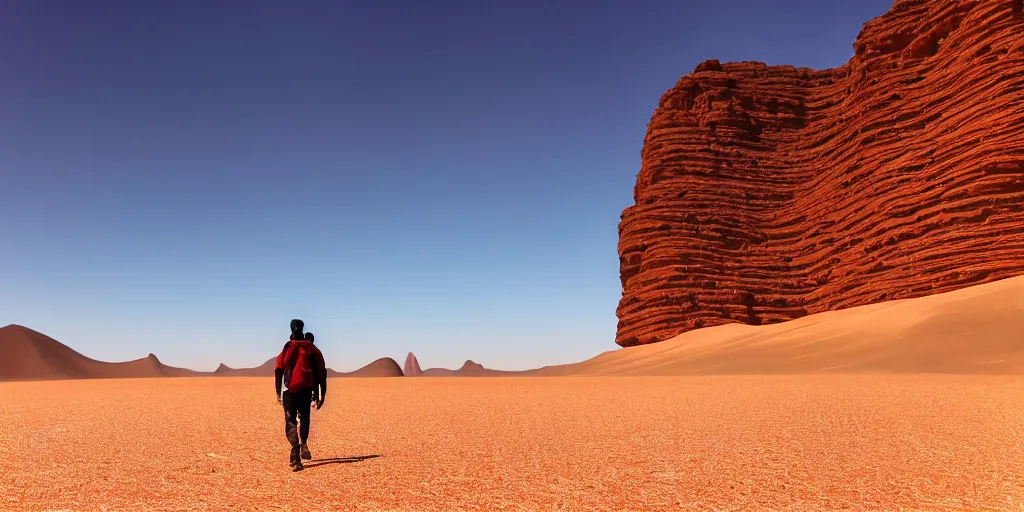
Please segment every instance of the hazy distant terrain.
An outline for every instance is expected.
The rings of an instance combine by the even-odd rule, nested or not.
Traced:
[[[469,360],[458,370],[430,368],[421,371],[424,377],[499,377],[591,375],[801,374],[816,373],[896,373],[1024,374],[1024,275],[922,298],[893,301],[816,314],[783,323],[764,326],[730,324],[692,331],[659,343],[613,350],[586,361],[523,371],[499,371]],[[87,358],[51,338],[19,326],[0,327],[0,346],[6,358],[0,359],[0,378],[31,380],[36,379],[195,376],[273,376],[274,359],[253,369],[233,369],[223,366],[210,374],[165,366],[155,356],[124,363],[104,363]],[[330,372],[331,377],[402,377],[402,368],[391,357],[383,357],[351,373]]]

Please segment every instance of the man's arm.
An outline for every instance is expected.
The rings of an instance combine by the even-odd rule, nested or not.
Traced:
[[[290,344],[289,340],[284,346],[282,350],[277,357],[275,369],[275,385],[276,395],[280,400],[282,389],[283,365],[285,355]]]
[[[318,374],[319,398],[321,404],[324,400],[326,395],[327,385],[327,372],[325,362],[322,353],[317,349],[315,353],[316,369]]]

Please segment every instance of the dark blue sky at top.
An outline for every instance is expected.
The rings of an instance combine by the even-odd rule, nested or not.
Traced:
[[[491,367],[514,369],[575,361],[614,348],[615,308],[621,292],[616,249],[619,215],[630,203],[646,124],[661,94],[704,59],[751,60],[827,69],[847,61],[860,26],[892,5],[888,0],[497,2],[461,1],[215,2],[59,1],[12,0],[0,3],[0,324],[17,323],[42,331],[97,359],[126,360],[154,352],[166,363],[202,369],[260,364],[280,349],[291,317],[305,318],[333,367],[348,371],[379,357],[416,352],[424,366],[458,366],[468,357]]]

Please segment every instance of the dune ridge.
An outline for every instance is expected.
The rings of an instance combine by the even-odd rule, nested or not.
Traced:
[[[26,327],[14,324],[0,328],[0,380],[47,380],[125,378],[186,377],[212,376],[217,377],[273,377],[276,364],[276,356],[259,366],[252,368],[232,368],[222,363],[212,372],[197,371],[165,365],[151,352],[147,357],[125,362],[103,362],[86,357],[64,344],[50,337]],[[329,368],[328,377],[402,377],[402,370],[392,358],[381,358],[357,370],[350,372],[339,372]]]
[[[328,368],[328,377],[398,377],[403,376],[402,371],[393,358],[385,357],[376,360],[359,369],[349,372],[341,372]],[[276,365],[276,356],[258,367],[235,369],[222,364],[214,373],[215,376],[234,377],[270,377],[274,376]]]
[[[666,341],[611,350],[581,362],[517,371],[492,370],[470,360],[457,370],[433,368],[422,371],[425,377],[449,377],[648,376],[814,374],[918,374],[922,373],[1024,375],[1024,275],[917,298],[895,300],[814,314],[786,322],[759,326],[734,323],[688,331]]]
[[[705,62],[663,94],[647,128],[632,205],[623,211],[619,228],[620,278],[624,289],[618,307],[617,345],[630,346],[667,340],[683,332],[721,324],[773,324],[813,314],[891,300],[926,296],[1024,274],[1024,17],[1019,0],[897,0],[888,13],[865,24],[854,44],[855,55],[841,67],[825,70],[766,65],[758,62]]]
[[[471,360],[467,360],[460,368],[455,370],[443,368],[430,368],[422,371],[422,376],[431,377],[487,377],[510,376],[525,376],[537,370],[510,371],[502,370],[497,370],[486,368],[482,365]]]
[[[256,367],[248,368],[233,368],[221,363],[219,367],[213,372],[213,376],[247,376],[251,377],[268,376],[273,376],[276,368],[276,356],[271,358],[264,363]]]
[[[882,373],[1024,374],[1024,275],[924,297],[883,302],[816,314],[782,323],[758,326],[729,324],[686,332],[666,341],[609,351],[583,362],[542,368],[528,373],[532,375],[689,375]]]
[[[0,379],[17,380],[65,379],[84,378],[126,378],[194,376],[202,374],[191,370],[164,365],[154,354],[132,361],[112,363],[99,361],[86,357],[54,339],[25,327],[16,325],[8,325],[0,329],[0,345],[3,357],[0,357]]]
[[[810,315],[784,323],[757,326],[729,324],[686,332],[663,342],[616,349],[581,362],[520,371],[494,370],[468,359],[459,369],[428,368],[421,375],[428,377],[649,376],[692,375],[878,373],[1024,374],[1024,275],[919,298],[896,300]],[[0,379],[19,380],[201,376],[273,376],[275,358],[257,368],[235,369],[222,365],[214,372],[201,372],[165,366],[154,355],[123,363],[107,363],[89,359],[53,339],[27,328],[12,325],[0,329]],[[353,372],[329,371],[329,377],[398,377],[404,374],[396,361],[385,356]]]
[[[350,372],[339,372],[329,369],[328,374],[329,377],[356,377],[369,378],[392,377],[402,377],[404,374],[402,369],[395,360],[389,357],[380,358],[361,368]]]

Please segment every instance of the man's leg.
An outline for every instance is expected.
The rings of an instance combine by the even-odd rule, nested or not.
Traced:
[[[291,446],[290,465],[301,467],[301,460],[299,455],[300,447],[300,442],[297,425],[299,407],[301,407],[301,398],[297,397],[292,393],[284,391],[282,402],[284,406],[285,418],[285,430],[286,436]]]
[[[297,396],[297,412],[301,422],[299,432],[301,448],[300,453],[301,457],[308,460],[312,458],[307,445],[310,430],[311,412],[311,392],[300,393],[301,397]]]

